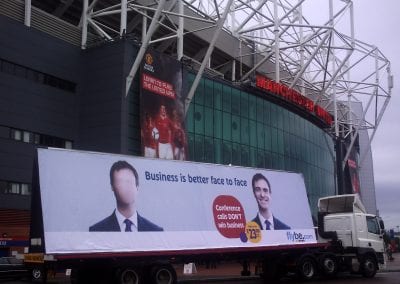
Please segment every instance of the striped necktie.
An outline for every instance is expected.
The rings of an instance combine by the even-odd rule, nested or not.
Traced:
[[[125,228],[125,232],[132,232],[132,225],[133,225],[132,221],[128,220],[130,219],[125,219],[124,222],[126,226]]]
[[[271,230],[271,224],[267,219],[265,222],[265,230]]]

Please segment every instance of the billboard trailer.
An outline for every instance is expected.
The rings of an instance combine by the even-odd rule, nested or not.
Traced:
[[[122,155],[59,149],[38,149],[33,174],[31,239],[29,253],[25,255],[25,262],[32,270],[33,278],[46,281],[47,270],[69,269],[73,283],[176,283],[177,275],[173,265],[217,260],[240,261],[243,265],[242,275],[250,275],[249,262],[257,262],[259,275],[266,279],[280,278],[288,272],[296,272],[301,279],[310,280],[318,273],[333,277],[340,270],[352,271],[372,278],[383,262],[382,221],[377,217],[366,213],[357,195],[336,196],[323,198],[319,202],[318,231],[314,227],[303,176],[297,173],[262,169],[161,159],[154,159]]]

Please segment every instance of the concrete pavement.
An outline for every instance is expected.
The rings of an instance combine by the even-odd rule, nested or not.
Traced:
[[[393,253],[393,258],[395,259],[391,261],[386,259],[385,257],[386,263],[386,267],[381,271],[392,272],[400,272],[400,254],[398,251],[397,253]]]

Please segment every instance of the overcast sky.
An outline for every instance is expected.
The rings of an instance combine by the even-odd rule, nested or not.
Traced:
[[[392,97],[388,106],[372,143],[372,149],[374,162],[375,182],[378,209],[385,222],[386,228],[395,228],[397,232],[397,226],[400,226],[400,125],[399,121],[400,115],[400,100],[399,96],[400,72],[400,35],[399,37],[400,19],[399,15],[400,9],[400,0],[353,0],[355,11],[355,27],[356,38],[371,44],[376,45],[391,62],[391,69],[394,76],[394,87],[392,91]]]

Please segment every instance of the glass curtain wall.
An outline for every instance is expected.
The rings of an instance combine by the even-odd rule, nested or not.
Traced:
[[[321,129],[312,123],[298,115],[269,101],[214,80],[203,78],[200,82],[188,111],[186,119],[189,145],[189,158],[194,161],[211,163],[226,164],[299,172],[304,175],[310,203],[314,217],[316,213],[317,201],[319,197],[335,194],[333,153],[334,147],[332,139]],[[190,87],[194,79],[194,74],[188,74],[188,86]]]

